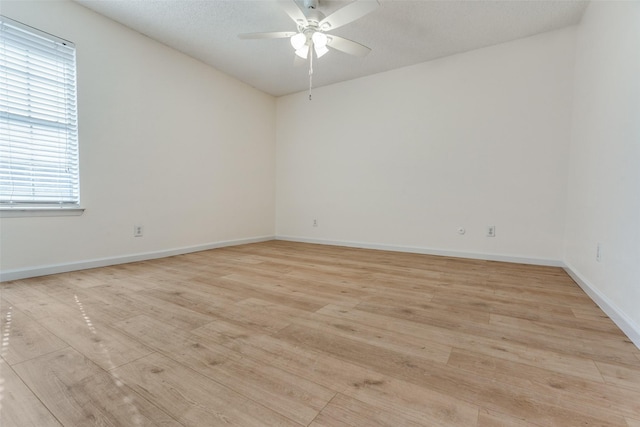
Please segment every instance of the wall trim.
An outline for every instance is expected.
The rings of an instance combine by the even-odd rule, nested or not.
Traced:
[[[276,235],[274,239],[286,241],[350,247],[398,252],[416,253],[421,254],[473,259],[492,261],[515,263],[546,266],[561,267],[565,266],[563,262],[558,260],[519,256],[514,256],[499,254],[481,253],[443,250],[432,248],[393,245],[346,241],[339,241],[320,239],[298,237],[282,235]]]
[[[4,271],[0,272],[0,282],[15,280],[61,273],[107,266],[162,258],[196,252],[219,248],[275,240],[273,235],[214,242],[206,244],[183,247],[158,251],[133,254],[129,255],[94,259],[75,262]]]
[[[640,325],[637,324],[630,318],[615,304],[574,268],[569,264],[565,264],[564,269],[569,275],[583,290],[623,332],[633,343],[640,350]]]

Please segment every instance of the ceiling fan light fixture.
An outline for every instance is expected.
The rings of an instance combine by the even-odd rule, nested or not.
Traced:
[[[290,38],[290,41],[293,48],[297,51],[303,48],[307,42],[307,38],[305,34],[301,33],[297,33]]]
[[[309,46],[305,44],[301,47],[297,49],[296,48],[295,54],[300,57],[304,59],[307,59],[309,50]]]
[[[312,36],[312,40],[314,44],[317,48],[326,48],[326,47],[328,40],[327,36],[324,33],[316,31],[317,32],[314,32]]]
[[[326,54],[329,51],[327,47],[314,44],[314,48],[316,53],[317,58],[319,58]]]

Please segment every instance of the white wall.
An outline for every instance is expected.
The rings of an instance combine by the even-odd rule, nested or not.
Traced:
[[[77,48],[78,76],[79,134],[81,157],[81,201],[87,212],[78,217],[28,218],[4,218],[0,220],[0,268],[6,277],[20,271],[114,257],[121,258],[136,254],[153,253],[230,241],[274,236],[275,218],[275,99],[186,56],[69,1],[4,1],[1,6],[4,15],[74,42]],[[133,225],[144,225],[144,238],[133,238]]]
[[[311,103],[304,92],[277,99],[277,235],[282,238],[357,244],[373,247],[391,247],[418,251],[557,264],[562,260],[574,57],[575,28],[569,28],[314,90]],[[485,238],[485,227],[496,225],[496,238]],[[466,227],[466,235],[457,234],[458,226]],[[318,219],[318,227],[312,227],[312,219]]]
[[[576,56],[575,91],[568,194],[565,261],[580,282],[640,347],[640,2],[592,2],[585,13],[578,31]],[[596,245],[601,243],[601,262],[596,262]]]

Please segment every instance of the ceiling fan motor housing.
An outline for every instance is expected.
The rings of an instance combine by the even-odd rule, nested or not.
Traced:
[[[304,0],[304,8],[307,9],[313,9],[313,10],[317,9],[318,5],[318,0]]]

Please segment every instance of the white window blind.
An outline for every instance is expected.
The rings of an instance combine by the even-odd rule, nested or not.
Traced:
[[[60,207],[79,205],[79,163],[77,130],[75,46],[71,43],[0,16],[0,208],[27,206]]]

